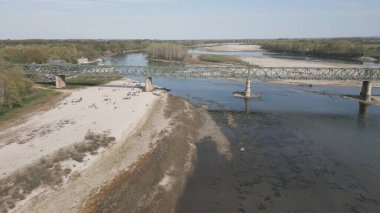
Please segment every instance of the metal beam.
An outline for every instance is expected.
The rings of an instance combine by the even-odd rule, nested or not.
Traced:
[[[372,81],[380,80],[380,68],[321,68],[299,67],[264,67],[242,66],[199,67],[197,66],[113,66],[81,65],[48,65],[44,64],[40,65],[32,64],[22,65],[26,74],[46,75],[85,76],[117,76],[140,77],[158,77],[181,78],[234,78],[243,79],[247,78],[251,79],[274,80],[282,79],[301,80],[349,80]]]

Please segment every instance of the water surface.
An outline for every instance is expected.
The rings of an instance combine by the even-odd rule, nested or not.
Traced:
[[[363,105],[354,100],[341,98],[346,94],[358,94],[360,89],[347,87],[309,87],[290,85],[271,84],[254,80],[252,91],[262,93],[262,99],[246,101],[232,96],[232,92],[244,89],[244,82],[225,80],[193,79],[165,79],[155,78],[153,83],[172,89],[171,94],[187,98],[193,103],[208,105],[210,113],[224,134],[229,140],[233,156],[231,161],[217,154],[212,136],[203,138],[197,146],[198,159],[194,172],[189,178],[186,189],[177,206],[177,212],[380,212],[380,107]],[[125,63],[128,59],[122,58],[111,63]],[[380,88],[375,88],[372,93],[380,95]]]

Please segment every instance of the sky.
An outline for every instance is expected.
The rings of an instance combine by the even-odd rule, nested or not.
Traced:
[[[299,38],[380,36],[380,0],[0,0],[0,39],[141,39],[246,39],[269,38]]]

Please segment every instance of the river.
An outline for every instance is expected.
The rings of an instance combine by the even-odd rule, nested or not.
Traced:
[[[307,87],[291,85],[272,84],[253,80],[253,92],[262,93],[262,99],[246,101],[232,96],[232,92],[244,89],[244,84],[238,81],[199,79],[153,79],[155,84],[171,89],[171,94],[185,98],[196,104],[208,105],[211,115],[229,140],[233,156],[232,162],[219,156],[213,143],[207,140],[197,145],[198,160],[193,173],[189,178],[185,191],[177,205],[179,212],[380,212],[380,107],[363,105],[354,100],[341,98],[346,94],[359,94],[359,88],[341,87],[323,87],[319,86]],[[144,53],[129,53],[124,55],[115,56],[107,60],[105,64],[122,65],[148,65]],[[227,53],[222,54],[251,54],[257,56],[263,53]],[[374,88],[373,93],[380,94],[380,88]],[[230,127],[231,118],[237,126]],[[266,54],[259,57],[268,57]]]

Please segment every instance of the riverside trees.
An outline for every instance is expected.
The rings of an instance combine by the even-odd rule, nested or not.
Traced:
[[[12,63],[44,63],[50,59],[60,59],[65,60],[70,63],[76,63],[77,58],[84,57],[94,59],[104,56],[121,53],[130,50],[138,50],[145,49],[151,42],[147,40],[135,40],[131,41],[127,40],[30,40],[12,41],[4,40],[0,42],[0,59]]]
[[[29,79],[24,77],[20,68],[13,68],[8,70],[0,70],[0,113],[2,108],[6,108],[4,107],[12,108],[19,105],[25,96],[33,92],[33,82]]]
[[[362,56],[366,56],[375,58],[380,59],[380,50],[376,48],[380,47],[380,39],[360,38],[340,38],[335,39],[289,39],[267,40],[263,40],[255,41],[255,44],[261,45],[263,49],[275,52],[286,53],[290,53],[311,56],[327,57],[346,58],[357,58]]]
[[[154,43],[150,45],[149,46],[146,51],[149,57],[149,58],[156,59],[175,60],[180,61],[184,59],[187,54],[187,50],[186,49],[183,45],[179,44],[169,43]]]

